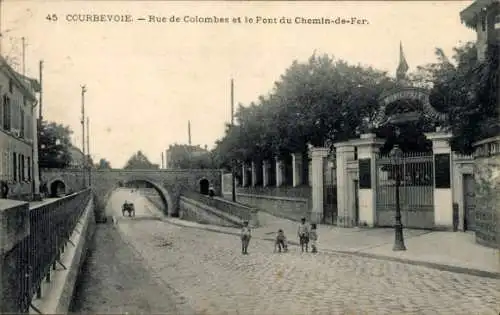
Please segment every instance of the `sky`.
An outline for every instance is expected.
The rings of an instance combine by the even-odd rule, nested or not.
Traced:
[[[453,47],[460,43],[475,40],[475,33],[460,22],[459,13],[473,1],[416,1],[400,2],[382,1],[290,2],[130,1],[109,1],[3,0],[1,26],[2,34],[2,54],[17,60],[22,72],[22,37],[26,37],[25,68],[28,76],[39,77],[39,60],[44,60],[43,79],[43,119],[69,125],[73,132],[73,144],[81,148],[81,86],[86,85],[85,110],[90,119],[90,153],[95,161],[105,157],[114,168],[122,168],[132,154],[140,149],[154,163],[161,164],[161,153],[171,144],[186,144],[188,140],[187,124],[191,121],[192,144],[213,148],[215,141],[224,135],[224,124],[230,121],[230,79],[234,77],[235,107],[240,103],[246,105],[271,92],[274,84],[294,60],[306,61],[314,52],[387,71],[393,76],[398,63],[400,40],[411,71],[420,65],[435,61],[434,49],[440,47],[451,56]],[[134,22],[74,22],[67,19],[76,14],[130,15]],[[366,24],[323,25],[294,23],[295,17],[366,19]],[[228,17],[231,23],[202,23],[168,22],[173,17]],[[259,15],[271,22],[276,18],[278,23],[256,23]],[[167,22],[150,22],[150,16],[167,18]],[[292,24],[279,24],[280,17],[292,18]],[[253,19],[253,23],[245,23],[245,17]],[[57,21],[46,18],[56,15]]]

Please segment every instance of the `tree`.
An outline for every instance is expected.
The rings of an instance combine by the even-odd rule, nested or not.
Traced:
[[[453,134],[451,145],[453,150],[466,154],[474,152],[473,143],[487,137],[495,135],[500,131],[498,104],[498,45],[492,45],[488,48],[486,60],[481,63],[477,58],[477,52],[475,43],[466,43],[454,49],[454,54],[451,61],[440,48],[436,49],[436,55],[439,61],[418,68],[418,75],[413,79],[424,84],[428,84],[432,87],[430,100],[434,107],[448,114],[448,120],[445,125],[450,128]]]
[[[140,150],[131,157],[130,157],[125,166],[124,169],[159,169],[159,165],[151,163],[147,157],[143,154],[141,150]]]
[[[103,158],[101,158],[98,163],[95,167],[96,167],[96,169],[102,170],[107,169],[111,169],[111,165],[110,162]]]
[[[268,159],[277,155],[281,157],[289,156],[293,152],[305,152],[308,143],[318,147],[355,137],[366,130],[367,122],[373,119],[378,108],[377,99],[381,92],[395,86],[395,82],[383,72],[368,67],[354,66],[326,55],[318,56],[313,54],[307,62],[300,63],[295,60],[275,84],[271,93],[246,106],[240,105],[236,113],[237,125],[227,126],[225,136],[217,142],[214,160],[227,168],[233,160]]]
[[[72,158],[70,151],[72,130],[67,126],[53,122],[49,122],[43,121],[41,124],[39,136],[39,164],[41,168],[66,168],[70,163]]]

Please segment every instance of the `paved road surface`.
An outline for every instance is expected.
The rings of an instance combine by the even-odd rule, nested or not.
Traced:
[[[325,254],[301,254],[293,246],[287,254],[272,254],[273,247],[270,242],[252,239],[248,256],[241,255],[239,239],[234,236],[175,226],[156,220],[138,220],[155,213],[143,198],[136,197],[137,219],[122,218],[117,225],[126,240],[140,253],[154,278],[162,279],[183,296],[189,308],[203,314],[404,314],[498,314],[500,297],[498,280],[451,273],[422,267],[352,256]],[[113,196],[113,207],[117,207],[123,198],[135,198],[128,192],[122,191]],[[136,287],[142,287],[145,282],[138,277]]]

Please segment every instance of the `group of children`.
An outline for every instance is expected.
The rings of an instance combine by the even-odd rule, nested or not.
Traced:
[[[309,227],[306,223],[306,219],[302,218],[298,228],[297,234],[301,248],[302,252],[306,251],[307,253],[309,250],[309,243],[311,243],[311,253],[317,253],[317,242],[318,238],[317,227],[315,223],[311,223]],[[248,254],[248,247],[251,237],[251,230],[248,225],[248,221],[244,221],[244,225],[241,232],[242,250],[242,254]],[[279,229],[276,236],[274,248],[274,252],[278,251],[280,252],[288,250],[287,239],[282,229]]]

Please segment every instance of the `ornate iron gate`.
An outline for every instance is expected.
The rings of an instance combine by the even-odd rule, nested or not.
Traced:
[[[324,198],[323,211],[323,224],[336,224],[337,218],[337,192],[336,173],[335,168],[330,167],[329,163],[325,163],[323,181],[324,186],[323,194]]]
[[[405,227],[416,228],[432,228],[434,225],[434,198],[433,194],[434,190],[434,165],[432,153],[420,153],[412,152],[406,154],[398,161],[392,159],[387,155],[379,155],[376,164],[377,173],[376,202],[376,217],[378,226],[393,226],[395,221],[396,201],[395,203],[396,187],[397,174],[400,180],[400,203],[402,218],[402,222]]]

